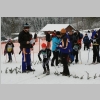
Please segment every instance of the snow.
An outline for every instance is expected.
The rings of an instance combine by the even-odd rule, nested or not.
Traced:
[[[1,71],[2,69],[1,78],[1,84],[100,84],[100,76],[99,78],[100,72],[100,64],[92,65],[84,65],[87,63],[88,55],[88,50],[84,51],[82,47],[81,51],[82,65],[80,62],[80,58],[79,60],[79,64],[73,64],[75,65],[71,64],[69,67],[70,72],[74,77],[75,75],[79,77],[79,78],[75,78],[71,77],[73,76],[70,77],[59,75],[60,76],[54,75],[55,69],[55,67],[52,67],[50,66],[50,71],[50,75],[47,76],[41,79],[39,79],[36,77],[35,76],[42,73],[43,71],[42,64],[38,64],[34,65],[33,63],[32,68],[36,69],[35,70],[34,72],[26,73],[20,73],[16,74],[15,72],[11,74],[12,73],[5,73],[6,68],[11,69],[11,68],[13,69],[17,67],[19,67],[20,69],[21,63],[21,54],[15,53],[15,57],[13,54],[13,62],[11,63],[5,63],[5,59],[6,61],[9,60],[5,58],[8,56],[4,56],[1,52]],[[32,53],[31,56],[33,62],[33,58],[35,63],[35,61],[38,61],[38,58],[37,53],[34,54],[34,59],[33,57],[33,52],[30,53]],[[93,62],[92,61],[93,54],[92,49],[93,48],[91,48],[89,56],[90,56],[89,63]],[[61,65],[59,68],[57,66],[58,71],[61,72],[62,72],[63,68]],[[86,70],[88,72],[90,77],[91,77],[88,81],[87,76]],[[95,80],[94,77],[95,73],[97,76],[97,77]],[[83,75],[83,79],[80,79],[81,76],[82,77]],[[16,63],[15,59],[16,60],[18,61]],[[50,63],[49,63],[49,65],[52,65]],[[16,59],[15,58],[16,56]]]

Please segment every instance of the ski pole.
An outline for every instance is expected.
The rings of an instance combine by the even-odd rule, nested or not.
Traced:
[[[89,48],[88,55],[88,57],[87,64],[89,60],[89,54],[90,50]]]
[[[6,56],[5,63],[7,59],[7,53]]]
[[[81,53],[81,50],[79,50],[79,57],[82,65]]]
[[[34,45],[33,47],[33,64],[34,62]]]
[[[58,70],[57,69],[55,65],[56,73],[59,74]]]
[[[15,55],[15,52],[14,55],[16,64],[17,63]]]

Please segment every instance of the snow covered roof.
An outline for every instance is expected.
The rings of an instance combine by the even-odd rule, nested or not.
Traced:
[[[69,26],[74,27],[72,25],[68,24],[47,24],[45,27],[40,30],[41,31],[55,31],[53,30],[59,31],[63,28],[67,28]]]
[[[11,35],[19,35],[19,33],[11,33]]]
[[[18,37],[16,37],[11,40],[18,40]]]
[[[40,32],[40,30],[37,35],[37,37],[44,37],[47,36],[43,33],[45,32]]]

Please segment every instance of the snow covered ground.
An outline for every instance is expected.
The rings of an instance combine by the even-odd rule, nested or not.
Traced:
[[[1,72],[2,70],[1,77],[1,84],[100,84],[100,64],[92,65],[84,65],[87,63],[88,55],[88,50],[84,51],[82,47],[81,52],[82,65],[79,60],[79,64],[71,64],[71,66],[69,66],[70,73],[73,75],[70,77],[60,75],[58,76],[54,74],[55,70],[55,67],[52,67],[50,66],[50,71],[50,75],[47,76],[43,78],[39,79],[36,77],[35,76],[42,73],[43,72],[42,65],[43,64],[38,64],[34,65],[33,63],[32,68],[33,68],[37,71],[34,72],[26,73],[20,73],[16,74],[16,72],[10,73],[9,74],[9,69],[13,69],[17,67],[20,68],[21,64],[21,53],[20,55],[16,53],[14,58],[14,54],[13,57],[13,62],[11,63],[5,63],[5,59],[7,62],[6,55],[5,57],[2,53],[1,56]],[[89,57],[90,55],[89,63],[93,62],[92,61],[92,55],[93,57],[92,48],[90,51]],[[34,61],[38,61],[37,53],[35,53],[34,56]],[[62,72],[63,68],[60,66],[61,67],[57,68],[59,72]],[[92,77],[89,79],[87,79],[87,75],[86,70],[89,74],[89,77]],[[5,73],[5,71],[8,67],[8,73]],[[74,76],[78,76],[80,78],[74,78]],[[97,77],[94,80],[95,73]],[[33,54],[31,56],[33,62]],[[15,56],[16,58],[17,62],[15,61]],[[79,79],[82,77],[83,75],[83,79]],[[52,65],[50,63],[49,63],[49,65]]]

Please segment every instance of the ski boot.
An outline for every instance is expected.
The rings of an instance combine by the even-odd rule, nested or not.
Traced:
[[[46,75],[49,75],[50,74],[50,70],[49,69],[46,73]]]
[[[44,69],[43,74],[46,74],[46,70],[45,71]]]

